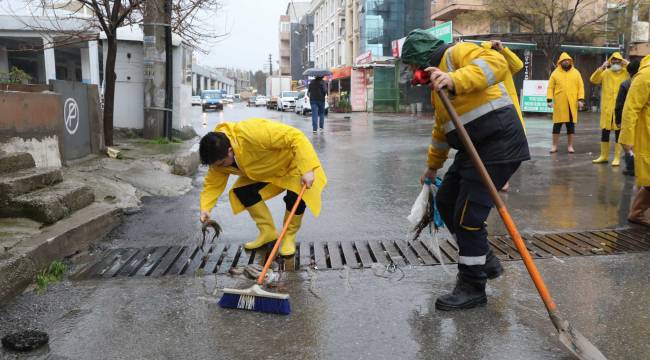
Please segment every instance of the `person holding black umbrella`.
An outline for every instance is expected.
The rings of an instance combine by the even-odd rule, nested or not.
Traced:
[[[316,135],[318,128],[324,132],[325,104],[325,100],[327,93],[327,86],[323,80],[323,76],[318,76],[310,82],[308,89],[308,98],[309,96],[312,115],[312,121],[313,133]]]

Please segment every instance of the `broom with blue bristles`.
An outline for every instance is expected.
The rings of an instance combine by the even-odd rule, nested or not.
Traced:
[[[304,184],[291,211],[284,224],[282,231],[268,257],[262,271],[258,277],[256,284],[249,288],[245,289],[234,289],[224,288],[222,297],[219,301],[219,305],[224,308],[230,308],[288,315],[291,311],[288,294],[275,293],[263,290],[262,287],[266,275],[276,255],[280,245],[287,231],[290,222],[295,214],[305,192],[307,187]]]

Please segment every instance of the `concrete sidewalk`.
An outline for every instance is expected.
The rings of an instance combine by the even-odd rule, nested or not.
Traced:
[[[95,198],[94,203],[49,226],[36,221],[20,218],[0,218],[0,294],[0,301],[18,293],[34,280],[35,275],[55,260],[60,260],[77,252],[84,250],[107,234],[120,223],[122,214],[131,214],[140,210],[141,199],[145,196],[178,196],[186,193],[192,189],[192,178],[183,175],[193,175],[198,167],[198,150],[195,139],[179,143],[161,144],[139,138],[137,139],[115,139],[119,145],[115,147],[122,152],[123,159],[112,159],[105,156],[92,156],[62,168],[63,178],[85,184],[91,188]]]

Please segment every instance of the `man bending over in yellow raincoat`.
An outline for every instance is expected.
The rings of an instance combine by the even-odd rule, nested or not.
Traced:
[[[256,239],[243,245],[247,249],[254,249],[276,240],[278,235],[271,212],[264,202],[286,190],[284,198],[286,205],[285,221],[296,200],[303,184],[307,185],[307,189],[287,230],[279,251],[281,256],[292,256],[295,252],[296,236],[301,224],[307,206],[315,216],[319,216],[321,208],[321,193],[327,182],[326,176],[311,143],[301,131],[290,126],[263,119],[249,119],[237,123],[227,122],[218,125],[201,139],[199,150],[201,162],[209,167],[200,196],[200,219],[203,223],[209,219],[210,212],[225,189],[230,174],[239,176],[229,193],[230,204],[234,214],[247,210],[259,229],[259,234]]]

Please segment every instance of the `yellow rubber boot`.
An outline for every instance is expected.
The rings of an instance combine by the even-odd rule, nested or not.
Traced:
[[[279,252],[281,256],[291,256],[295,254],[296,250],[296,238],[298,230],[300,229],[303,215],[299,215],[295,214],[288,227],[284,237],[280,246]],[[285,223],[290,212],[286,212],[284,219]]]
[[[596,159],[591,162],[595,164],[606,163],[608,162],[609,152],[609,142],[601,142],[601,151],[600,156]]]
[[[254,205],[247,208],[246,209],[249,213],[251,217],[255,222],[259,230],[259,234],[255,240],[244,244],[244,248],[249,250],[258,248],[268,243],[275,241],[278,236],[271,213],[264,201],[260,201]]]
[[[614,158],[612,162],[612,166],[618,166],[620,165],[621,149],[622,145],[618,144],[615,144],[615,147]]]

